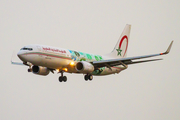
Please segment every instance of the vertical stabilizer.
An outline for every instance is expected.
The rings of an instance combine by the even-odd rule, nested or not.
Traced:
[[[129,41],[130,31],[131,29],[131,25],[129,25],[127,24],[124,29],[119,39],[118,40],[118,41],[113,50],[110,54],[106,55],[109,57],[114,58],[121,58],[126,57],[127,53],[127,50]]]

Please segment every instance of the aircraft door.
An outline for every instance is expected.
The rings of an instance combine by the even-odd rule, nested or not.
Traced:
[[[42,51],[42,50],[41,46],[37,46],[37,52],[40,54],[37,54],[37,59],[39,62],[39,64],[42,63],[42,58],[43,60],[42,56],[43,57],[41,53]]]
[[[38,51],[41,51],[41,47],[39,46],[37,46]]]

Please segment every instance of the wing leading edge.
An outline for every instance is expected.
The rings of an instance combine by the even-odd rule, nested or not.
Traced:
[[[169,46],[167,50],[165,51],[167,52],[156,54],[147,55],[141,56],[131,57],[116,59],[111,59],[107,60],[97,61],[92,62],[93,65],[97,68],[102,67],[106,67],[104,66],[109,67],[120,65],[126,64],[124,65],[133,64],[147,62],[155,61],[159,60],[163,60],[161,59],[153,59],[149,60],[135,61],[131,61],[134,60],[146,58],[152,57],[156,56],[165,55],[169,53],[173,43],[173,41],[172,41]]]

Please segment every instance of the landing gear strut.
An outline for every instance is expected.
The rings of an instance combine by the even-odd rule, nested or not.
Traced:
[[[63,72],[65,71],[60,71],[61,75],[59,78],[59,82],[66,82],[67,81],[67,77],[65,76],[63,76]]]
[[[93,78],[94,77],[90,74],[86,74],[84,77],[84,78],[86,81],[90,80],[90,82]]]

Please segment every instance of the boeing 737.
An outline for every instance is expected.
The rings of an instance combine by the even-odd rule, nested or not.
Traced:
[[[29,66],[28,71],[38,75],[47,75],[51,72],[57,71],[57,73],[61,73],[59,80],[61,82],[66,82],[68,77],[64,76],[64,72],[82,74],[84,74],[84,78],[87,82],[87,80],[91,80],[93,79],[93,75],[96,76],[110,75],[111,74],[119,73],[124,70],[128,68],[128,65],[146,62],[161,60],[163,59],[159,59],[141,60],[140,59],[152,57],[157,56],[169,54],[173,41],[170,44],[166,52],[162,53],[148,55],[132,57],[126,57],[127,55],[127,51],[129,40],[131,25],[127,24],[124,29],[117,43],[112,51],[108,54],[102,55],[98,55],[81,52],[67,49],[48,46],[42,45],[28,45],[20,49],[20,50],[17,54],[17,55],[23,63],[17,62],[15,62],[11,61],[12,64],[25,65]]]

